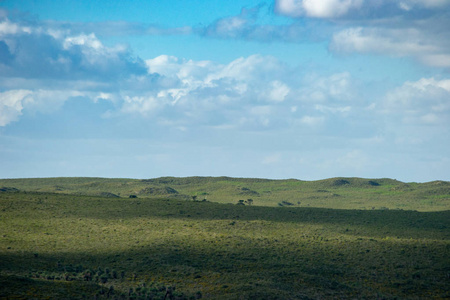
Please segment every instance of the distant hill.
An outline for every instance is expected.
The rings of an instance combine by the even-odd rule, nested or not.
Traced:
[[[70,178],[56,178],[6,179],[0,180],[0,192],[10,192],[19,191],[69,194],[127,198],[131,195],[141,198],[167,198],[225,203],[265,206],[291,206],[348,209],[396,209],[428,211],[450,210],[450,182],[444,181],[436,181],[425,183],[406,183],[396,180],[385,178],[378,179],[348,178],[341,177],[315,181],[305,181],[293,179],[281,180],[250,178],[215,177],[164,177],[151,179],[91,178],[76,177]]]

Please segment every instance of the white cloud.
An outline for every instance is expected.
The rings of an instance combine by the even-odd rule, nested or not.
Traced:
[[[45,28],[45,24],[39,22],[32,27],[27,25],[27,20],[13,22],[6,18],[0,19],[0,49],[2,56],[2,64],[0,64],[0,76],[8,78],[22,78],[44,80],[44,79],[71,80],[83,78],[83,80],[94,79],[98,81],[117,78],[121,76],[134,74],[139,75],[145,74],[146,68],[142,61],[132,57],[128,48],[122,46],[110,47],[105,47],[94,34],[73,34],[68,30],[53,30],[49,28]]]
[[[1,93],[0,94],[0,126],[4,126],[12,122],[17,120],[22,113],[24,99],[32,93],[28,90],[11,90]]]
[[[338,117],[350,112],[355,95],[349,73],[340,73],[327,76],[312,75],[305,77],[303,70],[292,68],[272,56],[254,55],[238,58],[226,64],[221,64],[210,61],[195,61],[166,55],[162,55],[146,61],[131,57],[128,49],[121,47],[107,47],[93,33],[75,33],[68,29],[55,32],[40,24],[39,30],[32,30],[28,33],[7,34],[18,46],[16,50],[7,48],[15,54],[10,68],[1,73],[6,76],[0,85],[3,90],[17,89],[21,86],[30,91],[27,102],[20,101],[21,106],[14,114],[8,111],[9,119],[17,120],[23,111],[49,113],[58,111],[68,99],[80,97],[100,104],[104,99],[114,104],[98,114],[103,117],[136,116],[161,125],[188,129],[193,126],[206,126],[216,128],[239,128],[255,130],[263,130],[291,126],[316,126],[323,123],[332,113]],[[240,16],[249,20],[255,17],[244,11]],[[26,57],[29,64],[25,67],[21,57]],[[235,23],[229,30],[242,25]],[[9,28],[6,32],[17,31]]]
[[[411,29],[407,30],[403,29],[365,28],[360,27],[358,28],[349,28],[335,34],[330,45],[333,51],[347,53],[357,52],[368,53],[386,53],[397,56],[414,55],[424,53],[431,53],[440,49],[437,46],[426,42],[426,38],[420,30],[416,29]]]
[[[434,67],[450,67],[450,59],[449,44],[448,40],[442,40],[435,34],[420,28],[378,28],[374,27],[370,28],[356,27],[358,28],[348,28],[334,34],[330,45],[330,49],[335,52],[344,54],[357,52],[362,53],[373,53],[400,57],[405,56],[410,56],[414,57],[421,62]]]
[[[302,0],[303,4],[302,6],[307,16],[322,18],[327,18],[338,17],[346,14],[352,9],[359,9],[363,1],[361,0]]]
[[[305,16],[319,18],[331,18],[343,16],[352,10],[360,8],[363,4],[363,0],[275,0],[275,9],[277,13],[292,17],[300,17]]]
[[[350,11],[355,10],[360,8],[364,2],[363,0],[275,0],[275,9],[277,13],[293,17],[300,17],[305,16],[317,18],[333,18],[345,15]]]
[[[86,46],[87,49],[91,48],[97,50],[104,48],[101,42],[96,38],[95,34],[92,33],[88,35],[83,34],[76,36],[70,36],[65,38],[63,44],[64,49],[69,49],[74,46]]]
[[[301,88],[299,93],[304,101],[313,102],[327,102],[331,100],[342,102],[350,101],[355,99],[356,95],[355,87],[353,86],[351,77],[349,73],[346,72],[342,73],[338,73],[327,76],[318,76],[316,73],[309,76],[304,80],[303,87]]]
[[[197,61],[181,59],[173,56],[162,55],[146,61],[149,73],[162,77],[161,82],[171,79],[168,84],[161,84],[153,90],[122,92],[123,104],[121,111],[125,113],[140,114],[146,117],[158,113],[158,123],[163,124],[170,124],[184,127],[196,124],[203,124],[217,128],[232,128],[239,126],[257,128],[267,128],[272,120],[283,118],[273,113],[273,105],[280,105],[289,98],[291,87],[282,79],[289,74],[287,66],[270,56],[253,55],[245,58],[241,57],[227,64],[220,64],[209,61]]]
[[[425,54],[421,56],[420,57],[420,61],[427,65],[435,67],[439,67],[450,68],[450,53],[444,53],[440,54]]]
[[[230,17],[232,18],[227,18],[219,20],[216,25],[215,30],[216,30],[216,34],[221,35],[228,35],[228,34],[237,32],[242,29],[247,22],[245,19],[238,17]]]
[[[275,1],[275,8],[276,12],[280,14],[285,15],[292,17],[298,17],[304,14],[304,11],[303,4],[302,0],[277,0],[279,1]]]
[[[386,55],[396,57],[413,57],[420,63],[433,67],[450,68],[450,17],[450,1],[444,0],[382,0],[374,1],[352,0],[277,0],[275,4],[275,11],[279,14],[302,19],[315,18],[327,20],[325,24],[319,24],[319,28],[327,27],[331,37],[329,48],[332,52],[343,54],[361,53],[368,54]]]
[[[22,26],[18,24],[14,23],[12,23],[9,19],[5,18],[0,22],[0,37],[22,33],[30,34],[33,30],[28,26]]]
[[[423,78],[414,82],[407,82],[387,94],[382,104],[381,111],[386,114],[390,115],[399,116],[403,123],[418,124],[422,123],[431,124],[437,124],[448,123],[450,120],[450,80],[437,80],[433,78]]]
[[[161,107],[161,100],[155,97],[149,96],[136,96],[132,97],[125,95],[123,97],[124,102],[122,110],[125,113],[137,113],[142,114],[147,116],[148,115],[155,112],[159,108]]]
[[[170,76],[177,73],[181,67],[177,57],[166,55],[161,55],[153,59],[149,59],[145,61],[148,68],[149,73],[157,73],[166,76]]]
[[[242,80],[253,81],[269,77],[276,78],[284,72],[286,68],[279,60],[272,56],[252,55],[246,58],[242,57],[233,61],[209,75],[207,81],[211,82],[212,81],[225,78],[232,78],[238,80]]]
[[[60,109],[66,100],[76,97],[90,98],[94,103],[101,99],[106,99],[114,102],[123,101],[120,89],[140,89],[139,84],[144,85],[146,91],[151,90],[163,83],[158,83],[158,77],[147,74],[145,65],[140,59],[132,57],[128,49],[121,46],[110,47],[104,46],[94,34],[74,34],[69,30],[54,30],[39,22],[32,22],[33,26],[27,25],[27,20],[11,21],[5,17],[0,17],[0,84],[1,98],[1,126],[5,126],[14,120],[18,120],[25,110],[31,113],[51,113]],[[145,111],[150,110],[149,103],[144,102]]]
[[[379,0],[375,1],[359,0],[275,0],[275,11],[280,14],[292,17],[302,17],[304,16],[329,19],[330,18],[352,17],[357,16],[376,17],[384,14],[385,17],[391,14],[401,14],[412,10],[429,9],[441,9],[449,5],[449,1],[445,0]]]
[[[10,90],[0,93],[0,126],[5,126],[14,121],[17,121],[22,114],[24,110],[30,111],[32,113],[53,113],[60,109],[66,100],[76,97],[87,97],[91,98],[95,101],[96,97],[94,97],[92,93],[91,95],[74,90],[45,90],[40,89],[36,90]]]
[[[270,84],[269,99],[270,99],[276,102],[280,102],[284,101],[286,97],[289,93],[290,92],[290,88],[285,84],[284,83],[277,80],[270,82]]]

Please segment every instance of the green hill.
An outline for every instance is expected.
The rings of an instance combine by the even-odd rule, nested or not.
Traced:
[[[426,211],[450,210],[450,182],[442,181],[423,183],[404,183],[396,180],[388,179],[337,178],[315,181],[254,179],[244,178],[216,177],[188,177],[184,178],[162,177],[162,178],[138,180],[134,179],[78,178],[0,179],[0,188],[13,188],[24,191],[57,193],[126,198],[132,195],[142,198],[158,198],[162,197],[174,199],[192,200],[194,195],[197,201],[204,200],[221,203],[236,203],[242,200],[253,199],[252,204],[260,206],[277,206],[316,207],[346,209],[398,209]]]
[[[389,179],[335,178],[317,181],[193,177],[180,178],[167,177],[148,180],[89,178],[0,179],[0,299],[270,299],[418,299],[429,298],[444,299],[450,297],[450,219],[448,182],[404,183]]]

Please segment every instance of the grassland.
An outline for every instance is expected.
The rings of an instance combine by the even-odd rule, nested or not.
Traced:
[[[0,179],[0,186],[25,191],[108,197],[112,198],[117,197],[127,198],[131,195],[135,195],[139,198],[165,198],[183,200],[191,200],[194,195],[199,202],[204,199],[211,202],[236,204],[240,200],[252,199],[255,206],[274,206],[285,205],[299,207],[316,207],[340,209],[397,209],[427,211],[440,211],[450,209],[450,182],[438,181],[423,183],[404,183],[396,180],[388,179],[334,178],[316,181],[252,179],[242,178],[216,177],[190,177],[184,178],[164,177],[153,179],[142,180],[132,179],[82,178]]]
[[[224,178],[195,178],[162,178],[149,180],[81,178],[28,179],[0,180],[0,294],[0,299],[163,299],[166,295],[175,299],[299,299],[356,298],[360,299],[431,298],[450,298],[450,195],[448,182],[404,183],[388,179],[337,178],[314,182]],[[239,200],[254,199],[253,205],[236,205]]]

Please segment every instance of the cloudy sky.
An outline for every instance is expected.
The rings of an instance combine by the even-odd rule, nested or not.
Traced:
[[[279,0],[271,1],[175,0],[107,1],[77,0],[0,0],[0,178],[74,176],[149,178],[164,176],[225,176],[313,180],[341,176],[374,178],[387,177],[405,181],[450,180],[450,0]]]

